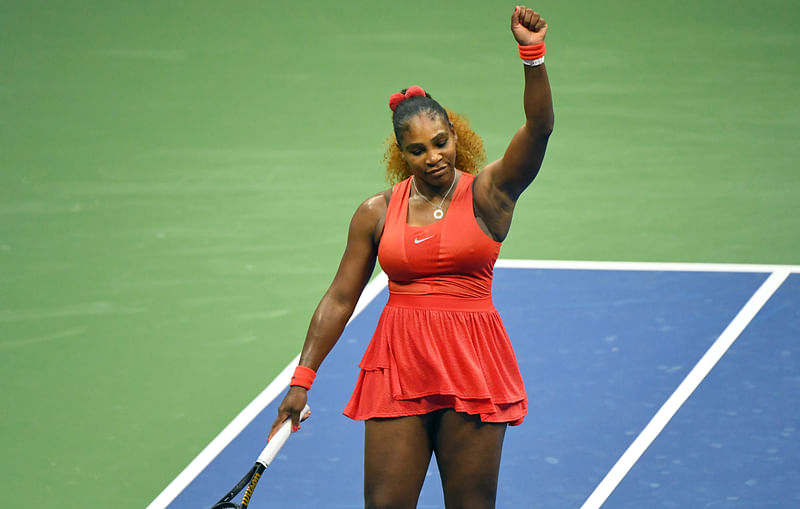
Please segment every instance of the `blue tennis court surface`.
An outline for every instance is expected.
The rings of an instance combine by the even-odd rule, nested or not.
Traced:
[[[503,452],[497,506],[556,508],[603,507],[624,508],[755,507],[800,508],[800,275],[791,267],[766,295],[763,307],[752,307],[754,296],[776,276],[771,271],[621,270],[506,268],[497,265],[493,298],[512,339],[529,395],[530,413],[521,427],[509,428]],[[359,362],[388,295],[384,287],[349,325],[321,369],[309,399],[313,415],[289,441],[266,473],[249,507],[320,508],[362,507],[363,425],[341,415],[355,382]],[[175,484],[150,507],[207,508],[232,486],[256,460],[284,392],[279,393],[191,482]],[[673,415],[623,470],[617,460],[651,429],[648,425],[702,359],[745,308],[756,312],[726,352]],[[443,507],[438,474],[432,461],[418,507]],[[606,490],[597,501],[586,503],[593,492]]]

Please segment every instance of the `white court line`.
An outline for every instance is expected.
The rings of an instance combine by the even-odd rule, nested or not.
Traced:
[[[597,509],[603,504],[628,472],[698,386],[764,305],[791,273],[789,269],[773,272],[753,295],[660,409],[615,464],[581,507],[581,509]]]
[[[701,272],[758,272],[771,273],[781,271],[796,273],[800,272],[800,265],[733,264],[715,263],[679,263],[657,262],[627,262],[603,261],[536,260],[502,259],[497,261],[495,267],[502,268],[549,269],[588,270],[646,271],[678,271]]]
[[[147,507],[147,509],[163,509],[177,497],[210,463],[253,419],[287,387],[294,369],[298,363],[300,355],[298,354],[262,392],[235,417],[199,454]],[[387,285],[387,276],[381,272],[365,287],[350,319],[351,322]]]

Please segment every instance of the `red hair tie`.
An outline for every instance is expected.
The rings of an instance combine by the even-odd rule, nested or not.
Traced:
[[[389,105],[390,109],[394,112],[401,103],[407,99],[416,96],[426,96],[425,91],[421,87],[417,86],[412,86],[407,89],[405,93],[395,93],[390,96]]]

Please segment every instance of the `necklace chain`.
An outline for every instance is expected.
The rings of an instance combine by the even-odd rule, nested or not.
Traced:
[[[437,220],[442,218],[444,214],[442,209],[442,205],[454,187],[457,174],[454,172],[453,180],[450,187],[441,200],[439,206],[436,205],[421,193],[418,189],[415,182],[416,178],[412,178],[412,185],[416,193],[424,200],[431,205],[435,209],[433,213],[434,216]]]

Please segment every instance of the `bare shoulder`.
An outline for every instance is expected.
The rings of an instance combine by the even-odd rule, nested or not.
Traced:
[[[363,216],[377,220],[385,214],[388,206],[388,201],[391,194],[391,189],[374,194],[360,204],[355,213],[356,216]]]
[[[375,194],[363,201],[356,210],[351,221],[350,228],[352,234],[368,236],[377,244],[382,233],[391,190],[390,189]]]

